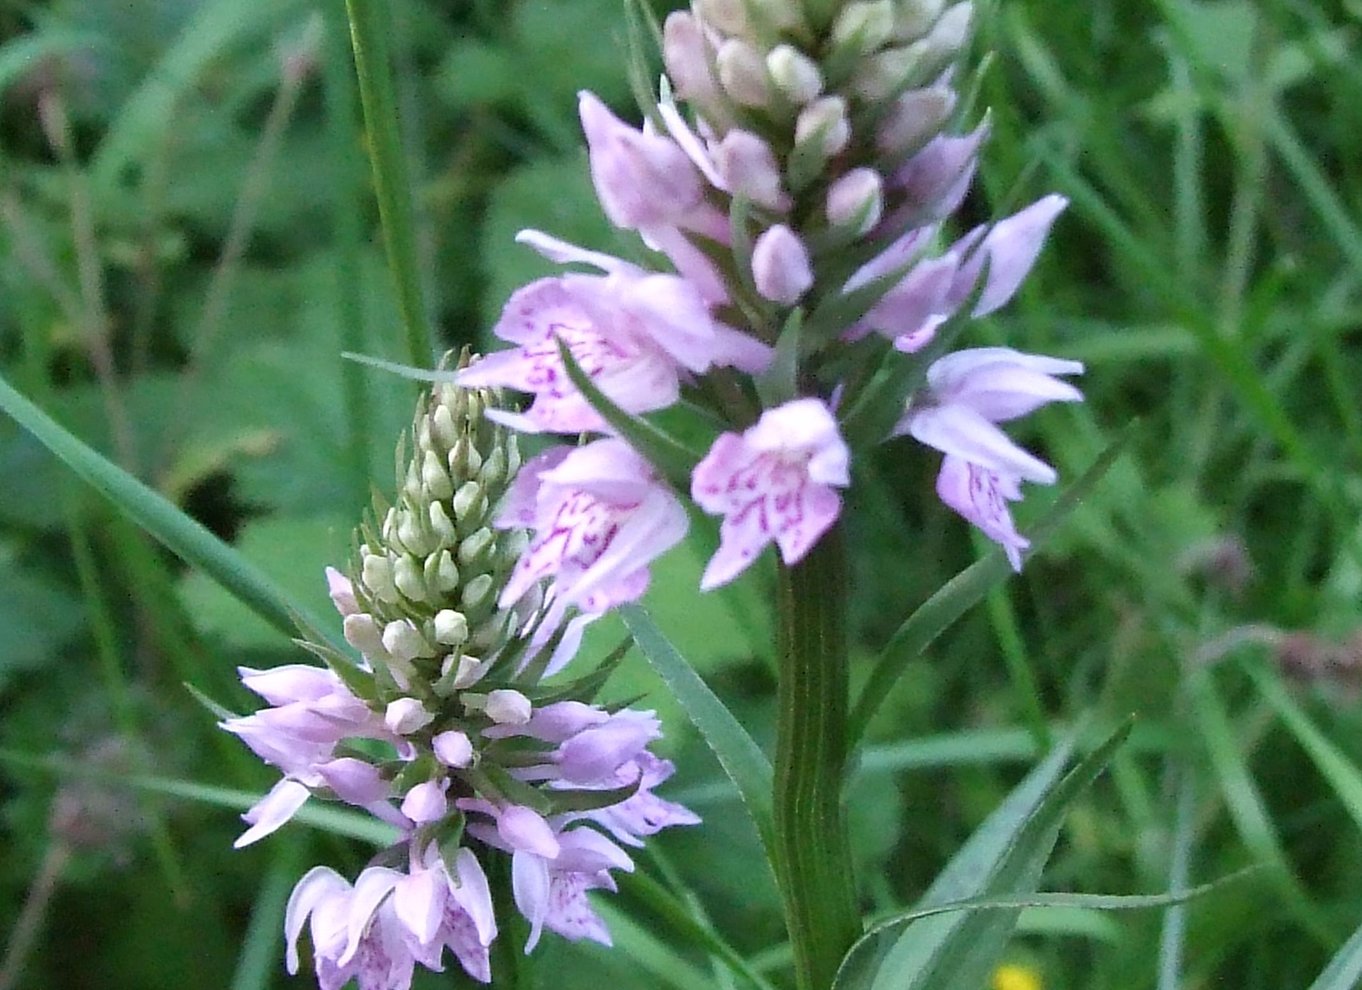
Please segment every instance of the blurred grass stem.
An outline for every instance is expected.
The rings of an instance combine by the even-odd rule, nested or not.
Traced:
[[[420,368],[432,363],[434,339],[421,283],[411,179],[401,136],[399,109],[392,77],[392,63],[388,40],[394,35],[391,12],[385,0],[346,0],[353,52],[368,140],[368,149],[388,261],[395,284],[398,305],[404,327],[408,362]]]
[[[47,140],[61,161],[66,175],[73,242],[80,290],[82,319],[78,322],[89,359],[97,377],[118,462],[133,474],[137,473],[135,437],[121,393],[111,341],[111,322],[104,298],[104,283],[88,180],[75,158],[73,136],[63,97],[57,88],[47,88],[39,96],[39,117]]]
[[[221,332],[227,305],[256,223],[285,132],[296,108],[307,71],[318,43],[318,24],[309,23],[306,35],[298,49],[282,54],[280,80],[231,214],[227,233],[212,272],[199,317],[189,335],[190,358],[180,378],[176,413],[169,421],[172,425],[186,423],[188,409],[195,396],[199,380],[211,362],[215,342]],[[163,439],[168,457],[178,437],[172,435]]]
[[[54,835],[25,897],[18,916],[10,933],[4,956],[0,961],[0,990],[16,990],[25,971],[23,967],[41,932],[48,908],[59,887],[67,866],[71,858],[71,850],[67,843]]]

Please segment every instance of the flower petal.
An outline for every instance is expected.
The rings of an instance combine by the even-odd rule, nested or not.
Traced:
[[[1016,445],[999,429],[977,412],[961,404],[911,409],[895,432],[909,432],[919,442],[969,462],[1002,474],[1014,474],[1030,481],[1043,484],[1053,484],[1058,477],[1053,468]]]

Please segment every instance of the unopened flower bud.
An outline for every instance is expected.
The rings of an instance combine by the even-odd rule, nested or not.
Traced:
[[[459,432],[449,408],[443,404],[438,404],[431,416],[431,427],[433,436],[444,448],[452,448],[460,438]]]
[[[386,556],[374,554],[365,554],[361,566],[361,578],[365,586],[371,594],[383,602],[391,604],[398,601],[399,595],[394,581],[392,565]]]
[[[857,235],[862,235],[875,227],[881,218],[883,206],[883,180],[877,172],[868,168],[856,168],[848,172],[835,181],[828,190],[826,202],[826,217],[832,226],[840,228],[855,226]]]
[[[503,447],[499,444],[482,463],[477,472],[477,480],[483,486],[489,488],[499,485],[506,478],[507,468],[507,457]]]
[[[946,0],[897,0],[894,28],[894,39],[901,41],[913,41],[925,35],[936,21],[945,7]]]
[[[750,44],[738,38],[730,38],[721,45],[716,57],[719,79],[725,90],[736,103],[749,106],[763,106],[769,101],[770,95],[765,63],[758,51]]]
[[[445,499],[453,494],[453,488],[449,476],[441,462],[440,457],[432,450],[426,450],[422,462],[422,479],[430,497],[437,499]]]
[[[428,594],[425,585],[422,566],[414,556],[404,555],[399,558],[394,566],[394,582],[399,591],[408,599],[414,602],[421,602],[427,600]]]
[[[485,706],[485,713],[492,721],[501,724],[522,725],[529,721],[532,713],[532,705],[529,699],[521,692],[511,689],[497,689],[488,693]]]
[[[384,718],[385,726],[396,735],[406,735],[418,731],[431,723],[435,717],[417,699],[406,697],[394,700],[386,707]]]
[[[973,14],[970,2],[961,2],[954,5],[941,16],[926,36],[904,47],[889,48],[865,59],[854,81],[856,91],[870,101],[887,99],[909,88],[923,85],[936,79],[958,55],[968,40]]]
[[[973,23],[973,4],[968,0],[955,4],[945,11],[935,23],[925,39],[933,51],[943,57],[943,62],[953,59],[965,46],[969,39]]]
[[[788,208],[788,202],[781,188],[781,171],[770,146],[758,136],[736,128],[729,131],[715,149],[715,164],[732,194],[744,196],[756,205],[771,209]]]
[[[419,517],[407,508],[397,512],[397,540],[409,553],[421,556],[433,550],[430,534],[426,532]],[[396,581],[397,566],[394,564],[394,580]],[[400,591],[401,585],[397,584]]]
[[[892,36],[895,24],[895,12],[892,0],[858,0],[846,5],[838,16],[833,26],[832,38],[834,47],[851,49],[859,53],[869,53],[877,50]]]
[[[794,305],[812,285],[814,280],[810,258],[802,241],[786,225],[775,225],[761,234],[754,245],[752,257],[753,278],[758,292],[766,299],[785,305]]]
[[[473,749],[468,735],[459,730],[450,730],[435,735],[432,741],[432,748],[437,759],[446,766],[457,769],[467,768],[473,761]]]
[[[690,12],[678,11],[670,14],[665,21],[663,50],[664,64],[677,96],[686,100],[705,102],[712,100],[716,93],[715,84],[710,68],[712,57],[709,44],[700,25]]]
[[[560,844],[547,820],[536,812],[527,807],[513,805],[504,809],[497,817],[498,834],[512,850],[529,852],[549,860],[557,858],[561,850]]]
[[[616,118],[602,102],[585,91],[579,98],[579,112],[589,148],[590,170],[599,201],[608,218],[617,227],[634,228],[673,223],[693,209],[705,195],[700,175],[683,150],[669,137],[637,131]]]
[[[493,591],[494,580],[490,574],[480,574],[465,585],[461,596],[461,601],[464,607],[470,610],[476,610],[488,601]]]
[[[382,636],[382,644],[391,656],[401,662],[409,661],[424,655],[429,655],[430,649],[424,638],[409,620],[396,620],[385,625]]]
[[[451,553],[447,550],[442,550],[439,554],[431,558],[435,563],[433,568],[434,574],[434,585],[442,593],[447,594],[453,591],[458,587],[460,575]]]
[[[816,150],[821,158],[828,158],[843,151],[850,141],[851,133],[845,99],[830,95],[816,100],[801,111],[796,121],[795,140],[797,146],[808,146],[817,141]]]
[[[325,572],[328,584],[329,595],[335,607],[342,617],[355,614],[360,610],[351,581],[339,571],[332,567],[326,567]]]
[[[932,87],[907,91],[899,96],[880,124],[876,137],[877,147],[885,153],[896,156],[906,156],[915,153],[940,131],[954,110],[957,98],[953,90],[945,87]]]
[[[431,502],[428,513],[432,533],[443,543],[451,543],[457,539],[456,527],[454,523],[449,517],[442,502]]]
[[[754,19],[760,20],[764,26],[778,30],[796,29],[804,24],[804,13],[800,0],[744,0]]]
[[[457,523],[461,525],[472,517],[480,517],[485,507],[486,502],[481,485],[474,481],[468,481],[462,485],[454,495],[451,501]]]
[[[401,805],[401,813],[418,825],[439,821],[448,813],[448,804],[445,792],[449,782],[442,778],[438,780],[430,780],[415,785],[404,798]]]
[[[697,0],[695,7],[698,15],[706,24],[726,34],[735,35],[744,34],[748,28],[744,0]]]
[[[482,661],[472,655],[462,655],[456,659],[452,656],[447,659],[445,668],[442,668],[442,676],[453,675],[452,683],[454,688],[462,690],[472,686],[478,682],[490,666],[490,661]]]
[[[781,44],[772,49],[766,56],[766,66],[771,79],[791,103],[800,106],[812,101],[822,92],[824,80],[816,62],[790,44]]]
[[[479,562],[495,539],[493,532],[489,528],[483,527],[459,543],[458,558],[460,563],[466,566],[471,566]]]
[[[344,639],[368,658],[379,658],[386,655],[386,650],[383,645],[381,632],[373,617],[367,614],[361,613],[345,617],[342,628]]]
[[[467,640],[469,633],[469,627],[465,616],[461,613],[452,609],[443,609],[436,614],[433,620],[434,636],[438,643],[449,646],[459,646]]]

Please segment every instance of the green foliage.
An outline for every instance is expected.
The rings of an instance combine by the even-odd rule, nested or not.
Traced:
[[[1060,5],[1029,1],[988,6],[983,41],[999,53],[979,92],[994,127],[968,223],[1053,189],[1072,201],[1023,296],[964,339],[1084,359],[1086,404],[1035,416],[1022,439],[1075,483],[1133,418],[1144,423],[1014,580],[995,557],[975,560],[961,524],[931,493],[935,461],[902,444],[884,445],[853,488],[853,658],[864,738],[846,801],[863,904],[881,919],[843,967],[843,987],[984,985],[994,959],[1026,959],[1052,988],[1341,987],[1357,983],[1362,755],[1356,659],[1362,597],[1361,379],[1362,34],[1352,0],[1171,0]],[[401,359],[409,348],[397,301],[418,295],[442,345],[491,345],[488,332],[513,289],[554,269],[512,237],[525,226],[630,258],[641,244],[611,229],[594,205],[575,120],[576,91],[588,87],[631,114],[621,5],[614,0],[390,5],[398,153],[413,187],[408,237],[421,285],[394,292],[363,164],[366,149],[346,36],[309,34],[306,3],[60,0],[0,8],[0,375],[38,407],[4,401],[184,555],[249,589],[254,612],[207,575],[141,543],[29,433],[0,417],[0,843],[0,944],[52,847],[72,844],[23,986],[54,990],[98,979],[111,990],[283,986],[277,936],[283,895],[305,863],[356,869],[382,840],[369,821],[308,808],[314,831],[234,854],[235,814],[270,782],[181,687],[188,681],[233,708],[232,667],[302,661],[283,596],[327,622],[322,564],[343,562],[358,509],[390,481],[389,444],[410,417],[410,384],[339,360],[344,349]],[[648,649],[626,659],[604,690],[660,710],[679,773],[669,792],[707,820],[667,840],[610,907],[616,950],[548,943],[535,986],[787,986],[790,961],[770,870],[737,792],[759,793],[773,724],[769,571],[704,597],[693,591],[714,533],[699,519],[685,545],[655,569],[647,610],[599,622],[588,647],[604,656],[630,628]],[[1063,755],[1043,758],[1038,735],[1063,738],[1085,713],[1115,724],[1134,712],[1133,737],[1090,788],[1062,785]],[[55,92],[71,118],[72,160],[51,148],[36,107]],[[1108,916],[1087,895],[1168,890],[1165,908]],[[283,57],[303,76],[273,151],[260,139],[281,92]],[[1266,863],[1252,886],[1177,904],[1199,880]],[[912,918],[912,908],[981,897],[995,907]],[[657,417],[685,446],[704,447],[703,428]],[[1048,524],[1041,494],[1019,511],[1024,532]],[[105,332],[116,374],[104,381],[93,353]],[[188,902],[168,890],[166,862],[182,864]],[[83,533],[93,556],[86,578],[71,548]],[[947,974],[914,968],[925,957],[955,959]],[[52,808],[77,808],[79,829],[63,829]]]

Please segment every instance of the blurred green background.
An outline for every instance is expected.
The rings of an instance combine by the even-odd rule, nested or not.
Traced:
[[[1104,915],[1070,909],[1028,910],[1010,953],[1055,988],[1304,988],[1362,917],[1362,171],[1362,4],[1354,0],[1098,0],[1077,4],[1006,0],[986,6],[979,48],[994,51],[980,91],[995,135],[961,223],[969,226],[1054,189],[1072,199],[1022,297],[969,332],[970,345],[998,343],[1085,360],[1087,405],[1036,415],[1018,436],[1075,479],[1128,421],[1142,420],[1133,444],[1044,552],[912,664],[878,720],[850,800],[867,909],[908,904],[1036,757],[1047,734],[1085,713],[1140,715],[1132,743],[1070,818],[1045,889],[1150,893],[1264,862],[1259,876],[1177,910]],[[323,565],[343,562],[371,485],[391,486],[391,448],[414,399],[409,383],[340,360],[345,349],[401,360],[403,342],[377,238],[341,6],[289,0],[0,0],[0,372],[75,433],[165,493],[318,611],[326,607]],[[125,523],[9,420],[0,416],[0,922],[2,990],[311,986],[283,974],[279,926],[290,885],[314,861],[354,873],[371,852],[361,844],[300,826],[238,853],[235,801],[272,780],[184,687],[244,710],[233,667],[301,661],[299,650]],[[583,87],[630,113],[621,0],[410,0],[392,5],[398,92],[414,175],[426,297],[447,345],[482,345],[508,293],[548,268],[512,238],[525,225],[608,251],[617,238],[593,205],[574,110]],[[707,824],[660,840],[640,865],[681,893],[777,982],[787,979],[778,908],[748,824],[718,769],[643,664],[633,659],[611,686],[662,711],[680,771],[669,795],[693,804]],[[935,455],[892,444],[852,493],[860,660],[867,662],[908,612],[983,549],[933,495]],[[661,626],[763,740],[770,736],[769,572],[703,598],[694,591],[703,551],[688,544],[659,567],[649,601]],[[545,988],[726,985],[628,891],[607,904],[617,949],[549,942],[539,974]],[[1020,512],[1025,523],[1053,496],[1041,491]]]

